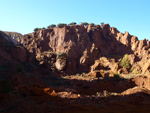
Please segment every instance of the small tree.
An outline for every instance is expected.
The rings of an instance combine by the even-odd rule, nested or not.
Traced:
[[[59,23],[58,25],[57,23],[57,27],[61,28],[62,27],[66,26],[68,24],[63,23]]]
[[[44,26],[42,29],[46,29]]]
[[[92,23],[90,23],[91,26],[92,24],[92,26],[96,24]]]
[[[41,30],[41,28],[36,28],[35,27],[34,32]]]
[[[67,58],[67,54],[64,52],[58,52],[56,59],[61,58],[66,59]]]
[[[104,25],[104,22],[101,22],[101,25]]]
[[[49,25],[47,28],[53,28],[57,26],[54,24]]]
[[[131,67],[130,62],[128,58],[128,54],[125,54],[121,62],[121,66],[126,68],[126,69],[130,70]]]
[[[82,25],[87,26],[88,26],[88,23],[86,22],[81,22]]]
[[[137,70],[135,69],[134,68],[133,72],[136,76],[137,73]]]
[[[75,22],[73,22],[68,25],[76,25],[78,23]]]
[[[39,28],[38,27],[38,31],[43,29]]]
[[[35,27],[34,32],[38,31],[38,28],[36,28]]]

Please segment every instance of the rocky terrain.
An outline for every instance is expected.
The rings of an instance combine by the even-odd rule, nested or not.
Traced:
[[[5,37],[3,38],[10,42],[14,42],[12,43],[16,45],[18,44],[19,45],[21,41],[22,37],[22,34],[15,32],[14,32],[0,31],[2,36]]]
[[[118,31],[117,28],[111,27],[108,23],[103,25],[90,25],[86,26],[82,25],[70,25],[63,27],[56,27],[47,29],[43,29],[29,34],[24,35],[8,32],[0,32],[0,101],[0,112],[19,113],[31,113],[35,112],[40,113],[42,112],[47,113],[52,112],[57,113],[73,113],[78,112],[80,113],[89,112],[120,113],[133,112],[139,113],[143,112],[145,113],[150,111],[149,104],[150,106],[150,85],[149,81],[150,65],[149,55],[150,49],[150,42],[145,39],[139,41],[137,37],[131,35],[126,31],[124,34]],[[122,66],[122,61],[124,56],[128,57],[130,68]]]

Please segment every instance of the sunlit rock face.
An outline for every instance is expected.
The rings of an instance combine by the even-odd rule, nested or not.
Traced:
[[[21,42],[28,51],[35,54],[36,55],[44,51],[51,51],[57,54],[59,52],[65,52],[67,55],[66,70],[75,71],[90,71],[90,66],[91,66],[95,63],[93,62],[103,56],[104,57],[110,57],[116,59],[114,60],[118,60],[121,58],[126,54],[130,55],[131,64],[133,65],[138,59],[149,58],[148,54],[150,42],[147,40],[143,40],[139,41],[137,37],[131,35],[126,31],[124,34],[118,31],[116,28],[112,27],[111,28],[109,24],[105,24],[100,26],[92,25],[85,26],[81,25],[66,26],[61,28],[56,27],[47,29],[45,29],[28,34],[23,36]],[[116,71],[116,70],[112,68],[112,70]]]
[[[6,40],[11,43],[13,43],[15,45],[19,45],[21,43],[22,37],[23,35],[19,33],[15,32],[11,32],[1,31],[1,36],[2,36],[4,40]]]

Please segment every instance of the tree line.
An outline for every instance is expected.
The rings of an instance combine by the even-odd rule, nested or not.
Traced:
[[[46,27],[48,28],[52,28],[56,27],[60,28],[66,26],[68,25],[66,23],[59,23],[56,25],[57,24],[52,24]],[[89,24],[89,23],[85,22],[81,22],[80,25],[88,26]],[[42,28],[35,28],[34,31],[38,31],[43,29],[47,29],[44,27]],[[72,22],[68,24],[69,25],[76,25],[78,23],[74,22]],[[96,25],[94,23],[90,23],[90,26],[91,25]],[[105,24],[103,23],[105,22],[101,22],[101,25]]]

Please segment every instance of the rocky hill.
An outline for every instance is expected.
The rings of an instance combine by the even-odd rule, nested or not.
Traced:
[[[119,112],[124,113],[132,111],[138,113],[145,112],[149,113],[150,109],[149,107],[150,103],[150,79],[149,75],[150,71],[149,55],[150,49],[150,42],[146,39],[139,41],[137,37],[131,35],[126,31],[124,34],[118,31],[117,28],[111,27],[108,23],[103,25],[90,25],[86,26],[82,25],[70,25],[62,27],[57,27],[40,30],[29,34],[23,35],[16,33],[4,32],[0,31],[0,106],[0,112],[20,113],[21,112],[26,113],[35,112],[39,113],[43,112],[64,113],[77,112],[82,113],[89,112],[103,112],[105,113],[110,112],[117,113]],[[130,67],[122,66],[122,62],[124,58],[126,58]]]
[[[146,60],[146,61],[143,62],[147,62],[147,60],[145,59],[149,59],[150,43],[149,41],[145,39],[140,41],[139,41],[137,37],[131,35],[126,31],[124,34],[120,32],[115,28],[107,24],[103,24],[105,25],[98,26],[94,25],[90,25],[86,26],[80,25],[67,26],[62,28],[56,28],[58,27],[47,29],[42,30],[29,34],[31,35],[24,35],[21,42],[27,50],[32,52],[36,56],[40,56],[41,53],[45,51],[49,51],[53,52],[57,54],[59,52],[65,52],[67,55],[67,59],[66,70],[72,72],[89,72],[90,70],[90,65],[91,67],[94,63],[96,59],[97,60],[101,57],[105,57],[108,59],[114,58],[113,59],[118,62],[122,59],[125,54],[129,55],[130,62],[133,67],[132,70],[134,70],[134,63],[136,62],[140,64],[140,63],[136,61]],[[137,71],[142,72],[142,68],[144,64],[139,65]],[[106,67],[112,68],[111,63]],[[113,72],[118,70],[111,69]]]
[[[2,31],[0,32],[2,37],[6,40],[16,45],[19,44],[20,44],[22,38],[22,34],[16,32],[12,32]]]

